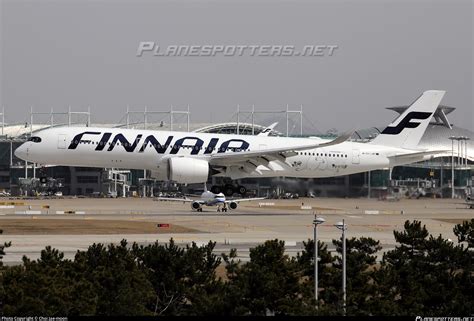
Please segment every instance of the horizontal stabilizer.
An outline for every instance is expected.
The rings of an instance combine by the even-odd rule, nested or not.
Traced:
[[[389,157],[389,159],[398,160],[414,158],[419,158],[423,156],[434,156],[446,153],[451,151],[447,150],[437,150],[435,151],[424,151],[411,153],[407,153],[394,155]]]

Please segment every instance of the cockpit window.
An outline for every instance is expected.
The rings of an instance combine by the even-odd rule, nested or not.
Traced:
[[[36,143],[37,143],[41,142],[41,138],[36,136],[32,136],[34,137],[30,137],[28,141],[30,141]]]

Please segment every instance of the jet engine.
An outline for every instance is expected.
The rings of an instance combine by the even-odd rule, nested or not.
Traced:
[[[169,157],[168,172],[167,178],[178,183],[184,183],[188,184],[197,183],[201,183],[206,182],[208,177],[209,171],[209,165],[207,161],[193,158],[185,157],[174,157],[170,158]]]
[[[231,202],[229,203],[229,207],[231,210],[235,210],[237,208],[238,204],[237,202]]]
[[[201,205],[200,203],[195,201],[196,202],[192,202],[191,205],[192,209],[195,210],[199,211],[201,209]]]

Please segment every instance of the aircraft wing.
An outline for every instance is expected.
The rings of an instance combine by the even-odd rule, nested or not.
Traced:
[[[195,201],[200,203],[202,202],[198,200],[194,200],[187,198],[174,198],[162,197],[158,197],[154,200],[161,201],[167,201],[184,202],[195,202]]]
[[[196,198],[196,199],[201,197],[201,194],[185,194],[185,196],[186,198],[191,197]]]
[[[304,145],[300,145],[289,147],[279,147],[260,150],[244,151],[232,153],[215,153],[210,155],[209,162],[212,165],[221,165],[226,166],[230,164],[236,164],[248,162],[255,163],[263,165],[268,164],[269,161],[278,160],[285,163],[287,157],[297,155],[297,151],[336,145],[344,142],[350,138],[353,132],[348,132],[329,142],[309,143]]]
[[[266,197],[263,197],[259,198],[250,198],[234,199],[230,199],[225,201],[226,204],[233,202],[237,202],[237,203],[241,202],[250,201],[262,200],[266,199]]]

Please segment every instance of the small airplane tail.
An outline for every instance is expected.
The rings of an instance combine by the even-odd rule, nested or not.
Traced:
[[[415,102],[377,136],[371,143],[377,145],[381,145],[409,149],[416,149],[416,148],[424,133],[433,115],[446,92],[441,90],[430,90],[424,92]]]
[[[269,136],[270,132],[271,133],[278,123],[279,122],[276,122],[267,127],[258,134],[256,135],[259,136]]]

